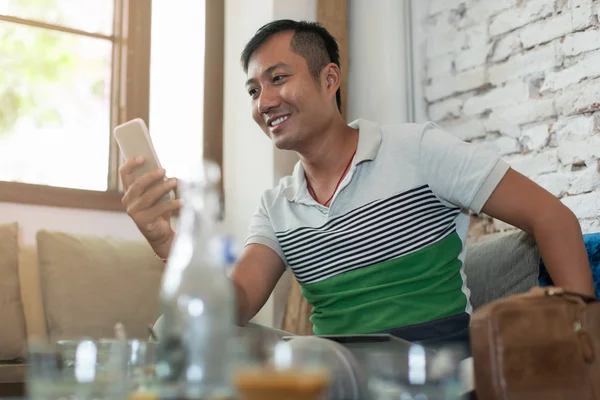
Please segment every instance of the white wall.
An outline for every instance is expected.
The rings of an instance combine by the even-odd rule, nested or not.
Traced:
[[[21,238],[25,244],[35,244],[35,233],[41,229],[69,232],[73,233],[106,236],[129,239],[143,239],[137,228],[126,213],[73,209],[6,203],[0,203],[0,223],[19,222]]]
[[[349,122],[358,118],[364,118],[383,123],[393,123],[409,121],[408,109],[409,87],[408,89],[405,31],[405,18],[406,0],[379,0],[375,1],[357,0],[349,0],[349,73],[347,109]]]
[[[424,83],[427,78],[423,63],[424,57],[426,50],[426,31],[423,26],[425,21],[429,6],[429,0],[411,0],[410,30],[411,30],[412,50],[410,55],[412,68],[412,76],[413,98],[408,100],[412,102],[412,107],[414,111],[414,122],[419,123],[424,123],[428,121],[427,108],[424,92]]]
[[[240,55],[246,43],[261,26],[274,19],[290,18],[297,20],[316,20],[316,0],[305,1],[285,0],[225,0],[225,83],[224,136],[224,175],[226,210],[225,228],[234,235],[238,242],[242,245],[247,235],[250,220],[257,208],[264,191],[275,186],[279,177],[289,174],[295,160],[295,154],[276,150],[269,139],[251,119],[251,102],[244,85],[247,78],[240,65]],[[274,302],[272,298],[253,321],[267,325],[279,324],[284,301]],[[285,288],[280,287],[278,292],[285,292]],[[280,299],[286,299],[283,294]]]
[[[459,137],[496,151],[515,169],[532,179],[555,195],[579,217],[584,232],[600,231],[600,174],[598,170],[600,153],[600,41],[598,15],[600,11],[600,0],[574,0],[566,1],[544,0],[515,0],[471,2],[464,0],[416,0],[412,3],[417,7],[414,24],[418,43],[417,69],[424,72],[418,82],[422,90],[416,101],[430,120],[436,121]],[[505,225],[497,221],[489,230],[506,229]]]
[[[317,9],[317,1],[315,0],[300,1],[296,0],[273,0],[273,19],[288,19],[312,21],[316,21]]]

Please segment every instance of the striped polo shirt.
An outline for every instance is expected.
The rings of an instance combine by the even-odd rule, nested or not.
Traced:
[[[328,207],[318,204],[308,192],[302,164],[298,162],[291,176],[282,178],[278,186],[264,193],[258,210],[252,219],[246,245],[256,243],[267,246],[276,252],[293,272],[308,302],[313,308],[312,320],[315,334],[351,334],[370,333],[433,320],[472,311],[469,299],[470,292],[463,269],[470,210],[479,213],[490,195],[509,168],[497,155],[458,139],[433,123],[384,125],[365,120],[357,120],[349,125],[359,131],[358,147],[350,168]]]

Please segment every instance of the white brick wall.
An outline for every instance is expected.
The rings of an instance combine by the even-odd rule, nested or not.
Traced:
[[[582,53],[592,51],[600,48],[600,30],[594,29],[578,32],[565,36],[563,41],[557,43],[557,50],[560,55],[567,56],[576,56]]]
[[[491,36],[497,36],[524,26],[532,22],[551,16],[554,10],[554,1],[538,0],[523,1],[518,7],[512,7],[504,11],[487,21],[480,21],[487,25]],[[486,2],[492,3],[494,0],[490,1],[482,0]]]
[[[429,0],[427,19],[414,24],[425,39],[422,64],[425,78],[422,84],[428,118],[438,123],[460,138],[492,150],[499,154],[517,170],[529,177],[557,197],[578,215],[584,232],[600,231],[600,22],[600,0]],[[496,221],[488,232],[508,227]]]

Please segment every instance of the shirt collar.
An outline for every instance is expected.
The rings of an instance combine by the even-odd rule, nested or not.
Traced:
[[[364,161],[374,161],[380,147],[382,138],[380,126],[374,122],[362,119],[357,119],[349,124],[349,126],[359,130],[357,150],[351,166],[354,167]],[[282,192],[288,201],[296,201],[299,194],[302,189],[306,184],[304,170],[302,164],[299,160],[295,166],[292,175],[292,179],[290,184],[284,188]]]

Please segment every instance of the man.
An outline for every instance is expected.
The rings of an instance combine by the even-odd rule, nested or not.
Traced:
[[[339,334],[389,332],[409,340],[464,339],[468,329],[470,307],[468,283],[462,270],[470,209],[500,219],[533,235],[548,269],[557,285],[593,296],[594,291],[580,226],[574,215],[553,196],[511,168],[498,157],[459,140],[431,123],[384,126],[363,119],[347,125],[340,113],[340,66],[336,40],[319,24],[281,20],[266,25],[255,34],[242,53],[242,65],[248,77],[246,88],[251,99],[253,119],[278,148],[295,151],[300,159],[292,175],[282,179],[276,188],[266,191],[250,226],[250,234],[232,277],[237,290],[238,323],[244,325],[261,309],[287,267],[291,267],[312,309],[315,334]],[[157,203],[158,198],[177,184],[173,181],[151,188],[165,173],[157,170],[133,181],[132,171],[141,164],[130,160],[120,169],[126,192],[122,202],[159,257],[167,259],[174,233],[165,215],[179,207],[179,202]]]

